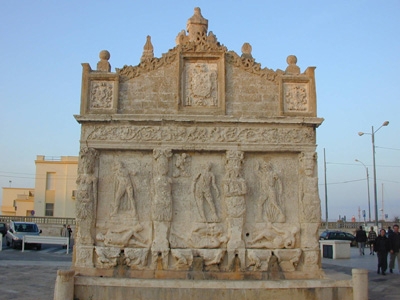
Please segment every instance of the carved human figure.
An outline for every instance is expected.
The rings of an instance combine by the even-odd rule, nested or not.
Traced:
[[[209,205],[212,215],[208,220],[212,222],[216,222],[219,220],[217,214],[214,202],[213,200],[212,189],[213,188],[217,197],[219,197],[219,191],[216,185],[215,177],[211,170],[212,163],[207,163],[202,167],[203,171],[199,172],[195,177],[192,185],[192,189],[198,210],[201,217],[202,221],[207,222],[204,210],[204,198]]]
[[[249,243],[254,247],[258,248],[279,249],[284,248],[289,249],[294,248],[296,240],[295,241],[295,236],[299,230],[295,225],[290,229],[283,229],[279,228],[271,223],[272,222],[267,222],[266,227]]]
[[[260,183],[260,193],[258,201],[258,208],[257,213],[259,222],[263,221],[263,216],[264,214],[268,222],[285,222],[285,216],[283,210],[283,201],[282,196],[283,188],[281,180],[278,174],[274,170],[272,163],[264,162],[262,166],[258,165],[258,172]]]
[[[139,232],[143,231],[143,227],[138,223],[132,227],[126,226],[116,226],[109,228],[106,234],[101,233],[97,234],[96,239],[100,241],[104,241],[105,246],[120,247],[125,247],[132,243],[133,244],[140,247],[149,247],[146,243],[147,241],[141,236]]]
[[[305,176],[302,176],[301,195],[301,216],[303,221],[312,222],[320,222],[320,202],[318,190],[318,179],[315,173],[316,157],[316,153],[301,153],[300,160],[303,170]]]
[[[98,179],[94,174],[94,169],[96,161],[97,161],[98,153],[94,148],[82,148],[80,152],[80,163],[78,175],[76,183],[78,187],[76,207],[77,229],[76,228],[77,236],[77,242],[83,245],[93,245],[93,240],[92,231],[94,227],[94,214],[96,210],[97,202],[97,187]]]
[[[228,168],[226,178],[224,181],[224,185],[225,201],[227,205],[228,211],[229,216],[235,218],[243,216],[246,208],[245,205],[245,200],[244,196],[246,195],[247,191],[246,181],[241,177],[239,167],[234,167]]]
[[[135,202],[134,197],[134,188],[133,183],[130,177],[130,173],[126,167],[125,167],[121,161],[115,161],[115,181],[116,191],[115,189],[114,203],[112,204],[113,210],[112,208],[111,216],[115,216],[117,214],[121,204],[123,197],[126,195],[128,199],[129,207],[131,209],[133,218],[137,215]]]
[[[168,162],[170,157],[172,156],[172,152],[169,150],[160,150],[156,149],[153,151],[154,163],[154,175],[153,180],[154,184],[153,207],[152,213],[153,217],[153,220],[160,221],[171,221],[172,217],[172,179],[168,176],[169,166]]]
[[[152,268],[156,268],[160,259],[162,262],[162,267],[167,270],[168,266],[169,243],[168,239],[170,228],[170,224],[172,220],[172,180],[169,176],[169,160],[172,155],[172,151],[169,149],[153,149],[153,156],[154,159],[153,164],[154,171],[153,180],[153,192],[152,213],[154,236],[151,248],[152,261],[151,266]]]

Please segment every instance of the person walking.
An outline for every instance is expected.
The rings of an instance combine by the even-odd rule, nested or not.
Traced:
[[[68,236],[68,232],[66,226],[66,224],[64,224],[60,231],[60,236],[62,237],[66,237]],[[63,245],[63,248],[66,248],[67,246],[68,245]]]
[[[362,226],[360,226],[356,233],[356,240],[358,244],[359,250],[360,255],[365,255],[364,251],[366,240],[367,242],[367,237],[366,233],[363,229]]]
[[[400,245],[400,240],[399,225],[395,224],[393,227],[393,232],[389,234],[390,248],[390,256],[389,265],[390,273],[393,273],[393,270],[395,266],[395,261],[397,257],[397,265],[400,273],[400,251],[399,253]]]
[[[67,226],[67,236],[69,239],[69,245],[71,245],[72,230],[69,224]]]
[[[386,275],[387,265],[387,259],[388,253],[390,249],[390,242],[388,238],[386,236],[386,232],[383,228],[382,230],[381,228],[379,236],[375,239],[374,246],[374,251],[377,252],[378,262],[378,268],[377,272],[378,274],[382,273],[382,275]]]
[[[373,246],[374,242],[377,237],[377,235],[375,231],[374,230],[373,225],[372,227],[371,225],[370,230],[368,234],[368,242],[370,249],[370,255],[374,255],[374,251]]]

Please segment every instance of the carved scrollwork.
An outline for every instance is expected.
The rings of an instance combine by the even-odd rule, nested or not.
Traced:
[[[116,69],[117,74],[119,74],[121,82],[123,82],[154,70],[158,69],[163,66],[169,65],[177,59],[178,54],[178,50],[176,47],[166,52],[168,53],[163,54],[161,58],[143,58],[139,65],[135,66],[129,66],[125,65],[122,69]]]
[[[102,126],[94,128],[87,138],[88,141],[132,141],[139,142],[143,141],[150,142],[181,142],[185,143],[190,142],[195,143],[214,142],[258,144],[262,143],[271,144],[305,143],[310,144],[314,142],[313,129],[306,127],[301,129],[281,128],[235,127],[203,127],[199,126],[195,127],[173,126],[115,126],[111,125],[106,127]]]
[[[226,54],[226,61],[231,64],[243,70],[265,78],[269,81],[273,82],[278,85],[278,80],[277,80],[279,75],[283,74],[283,71],[274,71],[270,69],[266,68],[261,68],[261,64],[256,62],[252,57],[244,56],[246,57],[241,57],[233,51],[228,51]]]

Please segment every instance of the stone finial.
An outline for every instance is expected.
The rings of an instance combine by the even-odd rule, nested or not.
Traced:
[[[252,46],[248,43],[244,43],[241,49],[242,53],[241,57],[244,58],[252,58],[252,53],[251,55],[252,50]]]
[[[288,64],[288,66],[285,71],[286,74],[300,74],[300,68],[296,65],[297,61],[297,57],[294,55],[289,55],[286,60]]]
[[[151,36],[147,36],[145,45],[144,45],[143,49],[143,53],[141,59],[141,61],[143,61],[147,59],[151,59],[154,58],[154,48],[151,42]]]
[[[201,14],[201,11],[199,7],[194,8],[194,14],[187,22],[187,28],[186,28],[189,35],[189,40],[191,41],[195,41],[198,34],[202,35],[206,35],[208,30],[208,20],[204,18]]]
[[[110,55],[109,51],[105,50],[101,50],[99,54],[100,61],[97,64],[97,71],[106,72],[111,72],[111,66],[109,62],[107,61],[110,59]]]

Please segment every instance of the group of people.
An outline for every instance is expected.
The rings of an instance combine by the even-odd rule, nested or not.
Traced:
[[[361,225],[356,234],[356,240],[358,244],[359,250],[360,255],[364,255],[365,242],[368,242],[370,249],[370,255],[374,255],[374,251],[377,253],[378,261],[378,268],[377,273],[379,274],[386,275],[386,271],[388,266],[387,261],[388,254],[390,254],[389,259],[389,269],[390,273],[393,273],[396,257],[399,271],[400,273],[400,255],[399,251],[400,247],[400,238],[399,225],[395,224],[393,227],[393,231],[389,226],[387,233],[385,229],[380,229],[378,237],[372,226],[367,236]]]

